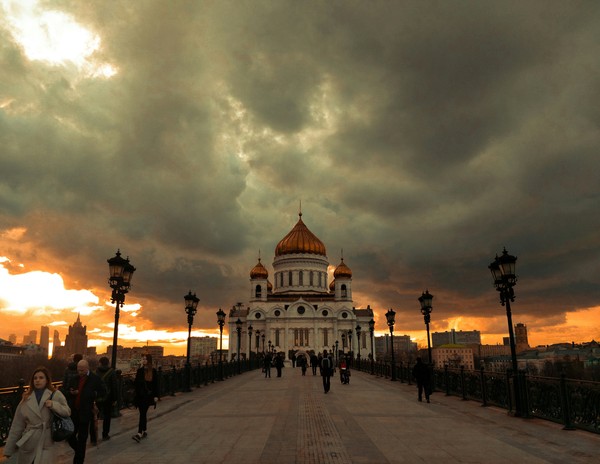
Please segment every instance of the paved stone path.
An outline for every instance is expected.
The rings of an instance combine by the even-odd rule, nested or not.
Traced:
[[[86,464],[181,464],[198,463],[259,464],[442,463],[483,463],[572,464],[600,462],[600,435],[579,431],[564,431],[560,425],[537,419],[521,419],[508,416],[506,411],[434,393],[431,404],[416,402],[416,387],[354,371],[350,385],[342,385],[337,378],[332,379],[331,392],[324,394],[320,376],[301,376],[300,369],[285,368],[282,378],[265,379],[258,370],[172,397],[165,397],[149,415],[148,438],[138,444],[130,438],[137,430],[137,410],[125,410],[120,418],[113,420],[112,440],[88,448]],[[72,451],[62,442],[60,464],[72,462]]]

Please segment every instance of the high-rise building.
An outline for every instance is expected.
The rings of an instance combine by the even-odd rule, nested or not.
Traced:
[[[190,337],[190,358],[192,359],[196,358],[207,359],[209,358],[211,353],[217,350],[218,337],[213,337],[206,336],[204,337]]]
[[[16,344],[17,340],[17,338],[16,334],[10,334],[9,337],[9,342],[13,344]]]
[[[49,349],[49,327],[47,326],[42,326],[40,332],[40,347],[46,355],[48,355]]]
[[[37,331],[35,330],[31,330],[28,334],[23,336],[23,345],[32,344],[36,344],[37,342]]]
[[[87,350],[88,338],[86,332],[87,330],[87,326],[83,326],[80,320],[80,317],[79,313],[76,322],[71,326],[69,326],[68,333],[65,340],[65,354],[67,357],[73,354],[79,353],[80,354],[85,354]]]
[[[470,331],[456,331],[455,329],[451,329],[451,331],[439,332],[435,332],[431,334],[432,347],[436,347],[447,344],[481,344],[481,332],[476,330]]]
[[[54,330],[53,337],[53,347],[55,348],[59,346],[61,346],[60,336],[58,330]]]
[[[517,323],[514,327],[515,332],[515,336],[516,352],[519,353],[526,351],[530,348],[528,341],[527,329],[526,325],[521,323]]]

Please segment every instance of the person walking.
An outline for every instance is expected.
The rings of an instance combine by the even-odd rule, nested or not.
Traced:
[[[90,422],[94,420],[94,410],[96,398],[104,395],[104,390],[100,378],[89,370],[89,364],[87,360],[83,359],[77,363],[78,377],[71,380],[71,384],[68,387],[69,394],[67,400],[71,409],[71,416],[75,426],[75,432],[68,440],[69,445],[75,450],[73,464],[83,464],[85,458],[87,437],[91,426]]]
[[[105,396],[97,399],[97,404],[102,420],[102,440],[105,441],[110,439],[110,430],[112,414],[117,397],[117,380],[115,370],[110,367],[108,357],[101,357],[99,360],[99,365],[96,371],[96,375],[100,376],[105,392]]]
[[[325,395],[329,392],[330,388],[330,381],[332,373],[333,368],[333,364],[331,359],[328,355],[327,350],[323,350],[323,357],[321,361],[321,373]]]
[[[263,366],[263,370],[265,374],[265,378],[270,378],[271,376],[271,369],[272,359],[270,354],[268,354],[264,357]]]
[[[135,396],[135,403],[139,411],[138,433],[131,438],[139,443],[141,439],[147,438],[147,411],[152,404],[155,408],[159,398],[158,385],[158,375],[156,370],[152,365],[152,357],[149,353],[142,357],[142,366],[137,370],[134,382]]]
[[[416,363],[413,369],[412,373],[417,382],[418,394],[418,401],[422,402],[423,391],[424,392],[427,403],[430,403],[430,395],[431,391],[430,380],[430,370],[429,366],[423,363],[421,357],[416,357]]]
[[[275,367],[277,371],[277,377],[282,377],[282,369],[284,366],[283,358],[281,354],[277,354],[275,358]]]
[[[317,370],[319,363],[319,359],[317,355],[313,352],[310,356],[310,363],[312,370],[313,376],[316,376]]]
[[[17,407],[4,448],[4,456],[9,457],[15,455],[17,464],[52,464],[56,462],[55,447],[51,437],[51,425],[54,413],[66,417],[70,415],[71,411],[63,394],[53,386],[50,373],[46,367],[38,367],[31,376],[29,387],[24,393],[21,401]]]
[[[303,376],[307,375],[306,374],[307,368],[307,364],[308,364],[306,356],[302,355],[300,355],[297,360],[297,362],[301,369],[302,375]]]

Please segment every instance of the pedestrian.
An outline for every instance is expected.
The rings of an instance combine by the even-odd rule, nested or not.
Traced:
[[[323,356],[321,362],[321,373],[325,395],[330,389],[330,381],[333,369],[333,364],[331,359],[328,355],[327,350],[323,350]]]
[[[296,364],[297,358],[295,353],[292,353],[291,359],[290,357],[292,363],[292,367],[295,368],[296,366]]]
[[[68,440],[69,445],[74,449],[75,453],[73,464],[83,464],[85,458],[87,437],[91,426],[90,422],[94,420],[94,410],[96,398],[104,395],[104,390],[100,378],[89,370],[89,364],[87,360],[83,359],[77,363],[78,378],[72,379],[68,387],[68,395],[67,400],[71,409],[71,415],[75,428],[75,433]]]
[[[300,355],[297,360],[298,363],[301,368],[302,376],[306,376],[307,366],[308,363],[305,355]]]
[[[265,378],[270,378],[271,376],[271,369],[272,359],[270,354],[267,354],[264,358],[263,366],[263,370],[265,374]]]
[[[431,391],[430,378],[430,370],[429,366],[423,363],[421,357],[416,357],[416,363],[413,369],[412,373],[417,382],[418,394],[418,401],[422,402],[423,391],[424,392],[427,403],[430,403],[430,395]]]
[[[61,386],[61,390],[66,399],[69,397],[69,385],[71,385],[74,379],[78,379],[77,364],[78,362],[83,359],[83,355],[78,353],[71,356],[71,361],[67,366],[64,373],[63,377],[63,381]]]
[[[312,352],[310,356],[310,363],[312,370],[313,376],[316,376],[317,370],[319,363],[319,359],[317,355],[313,352]]]
[[[134,382],[135,394],[135,403],[139,411],[138,433],[132,437],[138,444],[142,438],[147,438],[147,412],[150,406],[156,407],[159,398],[158,385],[158,375],[156,370],[152,365],[152,357],[149,353],[142,357],[142,366],[137,370]]]
[[[24,393],[14,415],[4,449],[4,456],[9,457],[15,455],[17,464],[52,464],[56,462],[54,442],[51,437],[51,425],[54,413],[67,418],[71,411],[63,394],[52,385],[50,372],[44,367],[38,367],[31,376],[29,387]]]
[[[277,377],[282,377],[282,369],[284,366],[283,358],[281,354],[277,354],[275,358],[275,367],[277,371]]]
[[[97,403],[103,423],[102,426],[102,440],[105,441],[110,439],[110,430],[112,414],[117,398],[117,380],[115,370],[109,366],[109,361],[108,357],[101,357],[99,360],[99,365],[96,371],[96,375],[100,376],[105,392],[104,397],[97,399]]]

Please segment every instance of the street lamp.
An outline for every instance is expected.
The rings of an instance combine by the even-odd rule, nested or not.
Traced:
[[[268,352],[271,353],[272,351],[272,344],[270,340],[268,342]]]
[[[335,342],[335,355],[336,365],[338,361],[338,359],[339,342],[337,339]]]
[[[128,258],[123,260],[119,249],[116,253],[114,257],[107,260],[109,267],[109,285],[112,289],[111,302],[116,304],[115,309],[115,317],[113,337],[112,356],[111,367],[116,370],[119,319],[120,309],[123,305],[125,300],[125,295],[131,287],[131,280],[136,268],[131,265]]]
[[[252,325],[249,325],[247,329],[248,331],[249,346],[248,355],[248,360],[252,359],[251,358],[251,354],[252,350],[251,348],[252,340],[253,329]]]
[[[223,380],[223,376],[222,353],[223,350],[222,345],[223,326],[224,328],[226,314],[220,307],[219,310],[216,314],[218,319],[218,323],[220,330],[220,339],[219,362],[219,380]]]
[[[391,337],[391,362],[392,366],[391,379],[392,381],[396,381],[395,365],[394,354],[393,331],[395,322],[395,311],[390,308],[388,312],[385,314],[387,322],[390,331]]]
[[[199,298],[197,298],[195,292],[193,295],[190,289],[188,294],[184,296],[185,306],[185,311],[187,315],[188,329],[187,352],[187,356],[185,369],[186,373],[186,383],[184,391],[189,392],[191,391],[191,365],[190,361],[191,349],[191,330],[193,322],[194,316],[196,315]]]
[[[360,364],[360,358],[361,332],[361,326],[359,325],[357,325],[355,329],[357,337],[358,353],[357,358]]]
[[[265,334],[264,331],[261,335],[262,343],[262,351],[264,355],[265,353]]]
[[[501,257],[496,256],[495,259],[488,267],[490,269],[493,279],[493,283],[500,295],[500,299],[501,305],[506,307],[506,311],[508,326],[512,363],[514,392],[515,400],[515,416],[522,416],[523,414],[520,395],[517,356],[516,358],[516,348],[513,327],[510,303],[514,301],[515,297],[513,288],[516,284],[517,278],[515,271],[517,257],[508,254],[505,247]]]
[[[429,328],[430,320],[430,314],[432,311],[432,305],[433,295],[429,294],[427,289],[418,299],[421,305],[421,313],[423,314],[427,332],[428,353],[429,365],[433,364],[432,363],[432,356],[430,338],[430,332]]]
[[[369,328],[371,344],[371,374],[374,374],[374,334],[375,320],[371,319],[368,324],[369,324]]]
[[[344,331],[341,335],[342,341],[342,347],[345,354],[346,344],[346,334]]]
[[[237,360],[238,374],[241,374],[240,355],[241,340],[242,324],[243,324],[240,318],[238,318],[235,324],[236,324],[236,328],[238,340],[237,351]]]

